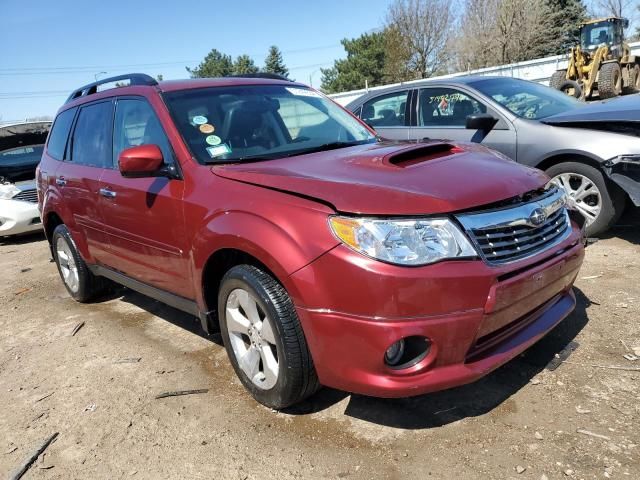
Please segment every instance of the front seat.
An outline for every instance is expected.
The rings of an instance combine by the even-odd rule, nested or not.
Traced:
[[[271,110],[268,102],[252,101],[240,101],[234,103],[229,109],[225,116],[221,133],[221,137],[233,148],[245,148],[261,146],[269,149],[271,141],[266,134],[266,130],[264,122],[264,114]]]
[[[453,112],[453,116],[456,123],[460,123],[464,124],[466,121],[466,117],[473,114],[474,110],[472,102],[469,100],[460,100],[454,104]]]

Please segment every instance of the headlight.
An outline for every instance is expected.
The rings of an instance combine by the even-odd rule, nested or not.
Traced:
[[[16,194],[20,193],[21,190],[11,184],[0,184],[0,199],[4,199],[8,200],[13,198]]]
[[[447,218],[429,219],[382,219],[333,216],[329,220],[330,227],[338,239],[354,250],[376,259],[399,265],[425,265],[444,259],[477,256],[476,252],[465,236],[455,224]]]

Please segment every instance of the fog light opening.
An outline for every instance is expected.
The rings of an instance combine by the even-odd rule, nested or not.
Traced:
[[[385,364],[395,370],[405,369],[414,366],[425,358],[428,354],[432,345],[428,338],[419,336],[411,336],[399,340],[390,345],[386,351],[384,357]]]
[[[405,346],[405,342],[403,338],[390,346],[385,353],[385,362],[390,366],[395,366],[399,364],[404,354]]]

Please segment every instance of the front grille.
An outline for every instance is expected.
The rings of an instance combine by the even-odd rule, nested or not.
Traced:
[[[11,199],[16,200],[26,201],[32,203],[36,203],[38,202],[37,193],[36,189],[26,189],[28,190],[24,190],[17,194]]]
[[[566,238],[571,232],[569,215],[564,205],[562,192],[554,187],[545,196],[532,202],[525,203],[509,208],[484,212],[459,215],[458,218],[465,228],[468,234],[483,257],[488,263],[497,264],[507,263],[525,258],[539,253],[556,245]]]

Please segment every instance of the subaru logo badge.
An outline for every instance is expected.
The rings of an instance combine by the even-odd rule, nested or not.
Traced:
[[[532,225],[537,226],[542,225],[545,221],[547,217],[543,209],[539,208],[535,208],[531,213],[529,217],[529,221]]]

